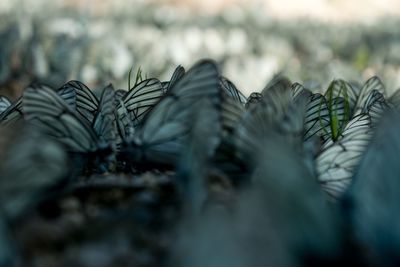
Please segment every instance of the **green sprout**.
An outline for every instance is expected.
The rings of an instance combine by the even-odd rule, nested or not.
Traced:
[[[134,87],[141,82],[146,79],[147,79],[147,74],[146,74],[143,79],[143,72],[140,66],[139,67],[136,74],[135,82],[133,87]],[[131,86],[131,79],[132,75],[133,67],[131,67],[128,73],[128,89],[129,91],[132,87]]]
[[[134,67],[131,67],[128,74],[128,92],[131,88],[131,75],[133,68]]]
[[[334,80],[330,85],[326,93],[327,101],[327,105],[329,117],[329,125],[323,125],[321,117],[320,118],[320,124],[326,134],[330,134],[329,133],[326,127],[330,127],[330,133],[332,140],[336,142],[342,133],[344,127],[350,119],[350,113],[349,98],[346,85],[343,80]],[[340,103],[339,98],[343,98],[344,102],[343,117],[339,113],[341,108],[338,106]],[[319,117],[322,107],[322,103],[321,101],[319,112]],[[335,90],[336,86],[340,86],[339,90]]]

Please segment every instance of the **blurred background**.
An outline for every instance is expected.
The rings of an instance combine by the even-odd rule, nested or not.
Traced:
[[[186,69],[202,58],[212,58],[218,61],[225,76],[229,78],[247,95],[253,91],[260,91],[269,79],[279,72],[287,75],[291,80],[300,82],[315,90],[324,89],[332,79],[341,78],[360,82],[373,75],[378,75],[387,86],[388,91],[392,92],[400,86],[400,32],[399,28],[400,0],[278,0],[158,0],[0,0],[0,93],[15,99],[26,85],[33,81],[41,81],[57,88],[68,80],[77,79],[94,88],[101,87],[111,82],[117,88],[128,89],[128,71],[133,67],[133,74],[140,67],[148,77],[157,77],[163,80],[168,79],[177,65],[182,64]]]

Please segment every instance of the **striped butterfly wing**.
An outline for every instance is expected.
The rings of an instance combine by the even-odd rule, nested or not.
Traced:
[[[297,99],[300,95],[304,95],[304,94],[309,96],[312,95],[312,92],[304,87],[302,84],[296,82],[291,85],[292,97],[293,99]]]
[[[375,125],[377,124],[383,115],[390,107],[385,98],[383,94],[377,90],[371,90],[367,98],[365,100],[362,107],[359,110],[360,113],[367,113],[370,115],[372,124]]]
[[[365,83],[361,89],[360,93],[358,96],[357,101],[355,107],[354,114],[357,115],[362,113],[363,108],[365,108],[365,106],[368,106],[368,102],[370,99],[370,95],[372,91],[376,91],[385,96],[386,93],[385,88],[383,84],[379,78],[375,76],[373,76],[365,82]]]
[[[286,81],[281,82],[275,83],[277,86],[272,87],[267,91],[258,105],[251,108],[245,114],[236,130],[235,141],[237,148],[237,152],[242,159],[248,161],[250,165],[254,163],[256,158],[258,157],[259,145],[264,139],[274,135],[283,135],[290,142],[295,143],[300,146],[302,138],[304,121],[304,115],[306,103],[304,98],[298,101],[294,101],[292,97],[291,87],[282,84]]]
[[[266,107],[270,109],[270,116],[271,118],[273,113],[277,119],[285,114],[287,109],[293,101],[293,99],[291,96],[291,83],[286,77],[276,76],[267,84],[267,86],[262,90],[261,94],[263,95],[263,100],[266,104]]]
[[[10,106],[2,113],[0,113],[0,124],[8,125],[9,124],[14,123],[19,120],[23,117],[23,109],[22,98],[20,97],[19,99]],[[71,88],[64,88],[62,87],[56,91],[66,102],[71,108],[75,107],[75,102],[76,96],[74,90]],[[35,84],[37,85],[31,85],[35,87],[48,88],[45,90],[54,90],[49,87],[44,85],[39,85]]]
[[[189,204],[186,211],[187,215],[197,216],[201,214],[202,208],[207,197],[207,183],[208,173],[210,166],[210,161],[213,156],[216,149],[220,142],[221,135],[220,122],[220,112],[209,98],[203,98],[194,104],[192,116],[193,125],[190,131],[187,144],[177,165],[177,178],[178,186],[181,190],[182,195],[185,196],[186,200]],[[214,127],[204,127],[211,124]],[[202,112],[194,112],[200,110]]]
[[[76,94],[76,110],[79,116],[83,119],[90,125],[92,123],[97,111],[99,105],[99,101],[92,91],[84,84],[78,81],[70,81],[60,89],[65,90],[71,88],[75,90]]]
[[[222,128],[222,139],[215,154],[213,161],[215,166],[229,176],[233,181],[239,182],[244,179],[238,178],[238,176],[246,172],[245,167],[239,158],[237,158],[235,151],[235,147],[233,141],[236,128],[241,120],[246,110],[244,106],[240,103],[235,100],[224,92],[222,92],[221,118]]]
[[[266,94],[271,96],[267,98],[274,99],[273,93],[274,94],[279,98],[280,97],[281,97],[280,91],[291,87],[291,82],[285,77],[278,75],[277,75],[273,77],[273,78],[264,88],[261,92],[262,93],[255,92],[251,93],[247,100],[245,107],[248,109],[252,108],[252,107],[257,105],[263,99]],[[276,101],[280,102],[283,100],[281,99],[275,99]],[[289,101],[289,98],[285,100]]]
[[[246,109],[252,108],[252,107],[257,105],[261,100],[263,98],[262,94],[257,92],[252,92],[248,98],[247,97],[246,106],[245,104]]]
[[[233,133],[245,111],[243,104],[237,101],[225,93],[221,94],[223,95],[221,109],[222,125],[223,135]]]
[[[135,161],[143,161],[169,165],[175,164],[186,144],[188,135],[192,126],[191,118],[193,113],[192,106],[197,102],[205,98],[209,99],[213,105],[218,105],[220,100],[219,74],[215,62],[208,60],[203,60],[198,63],[189,70],[177,83],[147,115],[143,124],[136,133],[132,141],[125,150],[128,155]]]
[[[17,101],[13,103],[6,109],[0,114],[0,124],[3,125],[8,125],[13,123],[21,119],[22,117],[22,101],[20,97]]]
[[[0,96],[0,114],[4,112],[7,108],[11,106],[11,103],[8,98],[4,96]]]
[[[371,117],[367,114],[362,114],[353,118],[346,126],[340,138],[336,142],[330,140],[322,146],[322,151],[316,160],[316,167],[318,175],[318,179],[323,189],[328,195],[334,199],[337,199],[341,197],[350,184],[356,168],[370,140],[372,134],[371,125]]]
[[[100,99],[99,106],[95,117],[93,121],[92,127],[96,134],[99,138],[101,140],[107,144],[111,144],[115,142],[116,136],[115,119],[114,106],[115,102],[114,99],[115,95],[115,91],[111,84],[103,89]]]
[[[47,88],[41,88],[29,87],[23,94],[22,102],[23,100],[24,115],[25,119],[37,126],[50,136],[65,145],[68,151],[71,152],[86,153],[96,151],[98,143],[98,138],[93,130],[83,121],[78,117],[55,91]]]
[[[247,100],[247,99],[242,92],[238,89],[236,87],[231,81],[224,77],[220,77],[221,85],[222,88],[225,93],[236,101],[244,106],[246,104]]]
[[[58,95],[63,99],[70,108],[71,110],[75,111],[77,107],[77,93],[75,89],[73,87],[69,86],[63,86],[57,90]]]
[[[180,64],[174,71],[170,80],[171,81],[163,82],[162,81],[163,92],[165,93],[171,89],[185,74],[185,69]]]
[[[363,155],[354,177],[353,182],[345,196],[343,203],[347,210],[348,215],[353,234],[359,245],[369,251],[374,251],[375,266],[396,266],[398,263],[398,253],[397,253],[400,242],[400,230],[399,226],[400,220],[399,207],[400,185],[400,166],[398,163],[398,156],[400,152],[400,141],[399,137],[400,127],[400,118],[398,113],[390,111],[387,115],[383,117],[374,134],[368,147]]]
[[[125,95],[123,99],[119,101],[118,105],[116,107],[116,114],[118,125],[118,130],[122,138],[125,139],[129,137],[133,134],[135,129],[142,121],[147,112],[149,112],[153,107],[160,99],[163,95],[163,89],[162,85],[159,80],[152,78],[153,79],[148,79],[141,82],[135,86],[129,91]]]
[[[328,140],[331,136],[330,127],[330,116],[329,111],[326,100],[324,96],[318,93],[312,94],[309,98],[307,105],[305,114],[304,131],[304,140],[306,141],[315,136],[319,136],[324,142]]]
[[[123,99],[127,93],[127,91],[122,89],[117,89],[119,90],[115,90],[114,104],[116,108],[117,104],[118,105],[121,100],[123,100]]]

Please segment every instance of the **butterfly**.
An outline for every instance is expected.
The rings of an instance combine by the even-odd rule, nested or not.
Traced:
[[[24,117],[27,121],[37,126],[47,134],[63,144],[68,152],[79,154],[88,154],[101,161],[113,154],[114,127],[113,100],[114,90],[110,87],[106,87],[103,92],[99,105],[99,109],[95,115],[91,126],[73,111],[69,105],[54,91],[48,88],[43,88],[29,87],[24,92],[22,98]],[[103,164],[100,164],[101,171],[105,171]]]
[[[23,112],[22,97],[20,97],[20,98],[10,105],[8,107],[4,112],[0,113],[0,124],[2,124],[6,125],[14,123],[19,120],[23,118]],[[63,88],[63,87],[55,91],[57,92],[57,93],[66,103],[69,106],[73,109],[75,109],[76,96],[75,91],[71,88]],[[31,87],[46,88],[48,89],[46,90],[54,90],[46,85],[32,84]]]
[[[236,87],[231,81],[226,78],[221,76],[220,78],[221,86],[223,90],[226,94],[237,102],[245,106],[247,100],[243,93],[238,89]]]
[[[260,102],[260,101],[262,98],[262,94],[257,92],[252,92],[254,93],[251,93],[249,97],[247,99],[245,106],[247,108],[249,108],[255,105]]]
[[[400,125],[400,118],[397,112],[389,111],[378,125],[372,138],[370,143],[364,152],[361,158],[350,187],[344,196],[342,203],[355,239],[359,246],[369,251],[373,251],[372,255],[368,254],[367,262],[371,262],[376,266],[397,266],[399,262],[398,253],[398,245],[400,242],[400,230],[399,226],[400,220],[399,213],[400,179],[400,167],[397,156],[400,152],[400,141],[399,137]]]
[[[193,112],[200,112],[192,110],[193,105],[204,98],[210,99],[211,103],[218,106],[220,103],[221,93],[219,83],[219,73],[215,63],[210,60],[203,60],[198,63],[189,70],[162,98],[145,117],[142,123],[130,140],[126,140],[122,146],[120,156],[123,161],[127,161],[128,165],[140,163],[143,165],[150,162],[154,164],[174,166],[187,143],[188,135],[192,126],[191,120]]]
[[[192,117],[193,125],[189,135],[187,145],[177,165],[177,176],[178,186],[182,194],[186,199],[188,203],[186,213],[190,216],[196,216],[200,215],[203,206],[207,197],[207,193],[208,173],[211,166],[211,161],[217,147],[220,143],[221,133],[220,110],[207,98],[202,99],[193,106],[193,110],[201,110],[202,112],[193,113]],[[206,125],[212,125],[212,127],[203,127]]]
[[[21,99],[19,99],[17,100],[6,108],[1,114],[0,112],[0,124],[5,125],[11,124],[21,119],[22,117],[22,103]]]
[[[164,93],[168,91],[169,91],[170,87],[171,88],[184,76],[186,71],[185,70],[180,64],[174,71],[170,80],[161,83],[163,88]]]
[[[379,122],[384,113],[390,109],[391,107],[387,101],[386,100],[383,94],[377,90],[373,89],[375,90],[370,91],[369,95],[368,96],[365,100],[363,106],[359,109],[358,113],[367,113],[370,115],[372,124],[375,125]]]
[[[152,78],[151,79],[147,79],[137,84],[124,95],[117,104],[115,110],[117,121],[118,130],[121,137],[124,139],[131,137],[135,130],[142,121],[145,116],[147,112],[149,112],[160,99],[163,95],[163,89],[162,85],[159,80]]]
[[[325,143],[321,149],[321,152],[316,159],[316,167],[318,175],[318,179],[324,191],[333,199],[337,199],[341,197],[351,183],[351,180],[362,156],[372,136],[371,119],[368,114],[360,114],[349,121],[345,127],[339,139],[335,141],[331,140]]]
[[[375,76],[373,76],[366,81],[362,87],[356,86],[358,85],[348,83],[342,80],[336,80],[334,86],[332,90],[333,95],[338,96],[344,98],[348,105],[349,113],[350,118],[357,115],[361,114],[363,109],[371,91],[375,90],[384,95],[385,95],[385,88],[383,84],[379,78]]]
[[[93,92],[84,84],[78,81],[70,81],[61,87],[62,90],[71,90],[75,92],[76,97],[75,106],[72,110],[77,112],[77,115],[83,120],[90,125],[93,121],[99,106],[99,101]]]
[[[290,85],[285,78],[276,78],[263,91],[260,101],[256,104],[246,109],[236,101],[229,101],[230,97],[225,97],[222,103],[222,122],[224,135],[215,157],[215,166],[229,176],[234,184],[239,185],[248,181],[253,170],[261,149],[260,144],[271,136],[276,135],[282,135],[290,142],[300,147],[302,146],[303,122],[306,99],[302,97],[296,101],[292,98],[292,93]]]
[[[256,161],[255,169],[252,175],[252,183],[250,187],[252,191],[251,206],[248,202],[247,208],[258,206],[258,210],[263,210],[266,215],[266,222],[272,223],[271,227],[277,232],[287,249],[302,254],[322,260],[326,257],[328,261],[341,252],[342,238],[340,224],[340,216],[339,211],[329,205],[315,180],[315,176],[310,172],[297,148],[287,141],[284,135],[273,135],[259,142],[260,153]]]
[[[0,203],[0,213],[4,215],[8,220],[13,220],[18,218],[28,209],[50,194],[49,190],[64,182],[68,173],[68,158],[62,147],[42,134],[39,129],[30,125],[27,125],[22,122],[9,126],[1,126],[0,147],[2,153],[0,157]]]
[[[336,98],[328,102],[324,95],[317,93],[313,93],[297,82],[291,85],[292,91],[292,96],[295,102],[298,99],[308,99],[304,116],[304,141],[308,141],[316,137],[319,137],[323,143],[332,138],[332,122],[336,119],[343,120],[344,114],[344,100],[341,98]]]
[[[247,160],[254,161],[253,157],[255,156],[254,151],[258,151],[259,143],[270,135],[279,134],[286,136],[289,142],[294,142],[298,144],[302,144],[302,139],[304,124],[304,116],[307,98],[303,97],[295,101],[292,96],[292,91],[290,82],[285,78],[281,78],[275,77],[263,91],[263,97],[257,105],[250,108],[244,115],[236,130],[236,137],[235,144],[239,153],[242,154],[240,157]]]

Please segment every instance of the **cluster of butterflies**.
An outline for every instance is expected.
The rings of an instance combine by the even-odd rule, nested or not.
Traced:
[[[386,128],[395,127],[390,123],[380,123],[387,113],[395,114],[400,106],[400,91],[395,92],[391,97],[386,97],[385,87],[377,77],[372,77],[362,85],[341,80],[334,80],[324,94],[313,92],[298,83],[292,83],[285,77],[277,76],[259,93],[253,93],[247,98],[226,78],[221,75],[215,62],[203,59],[187,71],[181,66],[177,67],[169,81],[162,82],[155,78],[138,79],[133,87],[128,90],[115,90],[111,84],[97,93],[78,81],[70,81],[58,89],[34,84],[25,89],[22,96],[12,104],[6,97],[0,97],[0,129],[4,132],[18,125],[25,125],[18,143],[19,157],[15,156],[17,148],[8,148],[8,161],[0,165],[1,184],[9,184],[13,176],[28,182],[30,189],[20,183],[9,190],[13,194],[22,190],[27,195],[53,185],[64,175],[86,177],[93,173],[138,173],[150,169],[175,170],[182,187],[189,192],[195,207],[203,204],[207,191],[205,184],[210,173],[216,173],[237,188],[251,184],[256,176],[269,171],[266,167],[279,158],[289,163],[279,162],[275,166],[290,169],[294,158],[302,166],[305,178],[319,184],[327,199],[336,202],[348,198],[349,192],[356,192],[353,180],[363,172],[368,177],[368,164],[363,162],[374,156],[367,153],[372,145],[379,146],[380,140],[373,141],[375,136],[385,139]],[[33,181],[29,164],[38,166],[34,175],[40,181]],[[376,133],[381,124],[387,125],[381,134]],[[27,200],[16,202],[20,206],[29,205]],[[289,146],[291,153],[279,156]],[[6,208],[4,204],[2,208],[12,214],[12,207]],[[6,136],[13,137],[13,131]],[[276,144],[283,144],[281,150]],[[22,165],[16,162],[26,161]]]

